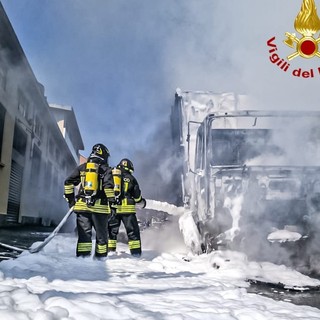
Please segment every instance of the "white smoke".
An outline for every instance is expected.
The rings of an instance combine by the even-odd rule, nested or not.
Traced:
[[[279,57],[284,58],[293,51],[282,43],[285,32],[295,32],[293,24],[302,3],[288,0],[255,1],[251,0],[177,0],[149,1],[145,0],[91,1],[74,0],[67,2],[63,0],[50,2],[34,1],[26,6],[17,2],[3,0],[4,6],[10,10],[9,17],[17,17],[13,22],[39,81],[45,85],[48,98],[50,102],[72,105],[75,109],[87,150],[98,141],[104,142],[110,150],[114,164],[124,157],[130,157],[135,164],[137,176],[145,197],[175,203],[178,196],[179,176],[174,175],[170,180],[170,173],[182,159],[177,159],[170,145],[170,126],[162,123],[169,120],[170,107],[173,103],[175,88],[180,87],[186,90],[209,90],[217,92],[227,92],[234,91],[255,96],[257,103],[256,107],[262,109],[296,109],[305,110],[318,108],[318,82],[316,77],[307,79],[295,77],[289,72],[285,72],[270,61],[267,40],[274,36]],[[277,158],[282,162],[289,158],[296,162],[295,145],[305,142],[286,136],[282,144],[287,146],[285,158]],[[303,59],[299,57],[292,61],[290,70],[300,67],[306,70],[317,67],[315,59]],[[263,163],[272,153],[251,160]],[[25,27],[27,22],[36,21],[37,25],[31,30]],[[41,21],[31,18],[38,9],[41,14]],[[43,20],[48,28],[44,34]],[[306,161],[313,158],[302,154]]]

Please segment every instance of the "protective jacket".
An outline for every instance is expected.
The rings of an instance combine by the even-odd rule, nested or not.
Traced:
[[[141,191],[138,183],[135,177],[127,170],[123,168],[118,166],[119,169],[121,169],[121,190],[120,203],[116,207],[111,210],[115,211],[108,223],[108,232],[109,236],[108,245],[108,251],[115,251],[117,244],[117,238],[121,222],[122,221],[126,230],[128,238],[128,243],[131,254],[137,256],[141,256],[141,243],[140,230],[136,214],[135,204],[142,201]]]
[[[86,162],[77,167],[65,181],[64,186],[64,194],[69,203],[69,206],[74,205],[74,211],[77,215],[77,221],[78,239],[76,251],[76,256],[90,256],[92,248],[92,227],[96,230],[95,258],[102,258],[107,256],[108,248],[108,235],[107,230],[108,214],[110,214],[110,202],[114,201],[113,181],[111,168],[105,163],[100,163],[98,173],[97,192],[90,201],[90,205],[86,202],[84,190],[86,171]],[[79,190],[75,201],[75,186],[80,185]]]
[[[141,201],[142,200],[141,191],[138,183],[136,179],[131,173],[126,170],[122,168],[121,169],[122,181],[121,190],[120,203],[117,207],[117,211],[116,209],[117,214],[126,214],[131,213],[135,214],[136,212],[135,204]]]
[[[64,194],[70,204],[70,199],[74,199],[75,195],[75,186],[78,186],[80,184],[79,190],[76,198],[77,200],[74,207],[74,212],[88,212],[108,214],[111,212],[109,202],[114,202],[115,200],[113,187],[114,187],[113,183],[112,172],[111,168],[106,164],[101,164],[99,167],[99,178],[97,194],[94,197],[93,206],[87,206],[85,199],[84,188],[83,188],[85,177],[86,163],[85,163],[78,166],[65,181],[64,186]]]

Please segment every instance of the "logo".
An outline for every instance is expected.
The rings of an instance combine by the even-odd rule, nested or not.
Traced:
[[[103,153],[103,152],[100,146],[96,149],[97,153],[97,154],[102,155]]]
[[[296,18],[294,24],[294,29],[303,36],[299,38],[294,34],[287,32],[285,34],[287,38],[284,42],[286,45],[292,48],[296,47],[296,51],[289,55],[287,58],[289,61],[299,56],[307,59],[312,58],[315,56],[320,57],[318,45],[320,41],[320,37],[314,39],[314,35],[320,30],[320,20],[317,14],[317,9],[314,0],[304,0],[302,4],[301,9]]]
[[[128,164],[126,160],[124,160],[123,159],[122,164],[125,168],[126,166],[127,168]]]
[[[290,68],[290,61],[298,57],[309,59],[316,57],[320,58],[320,53],[319,49],[320,37],[315,36],[320,30],[320,19],[317,13],[316,5],[314,0],[303,0],[300,11],[297,16],[294,22],[294,29],[301,35],[297,35],[294,33],[285,32],[286,39],[282,41],[287,46],[295,50],[284,59],[279,56],[277,52],[278,48],[275,42],[276,38],[274,36],[267,41],[267,45],[269,48],[269,58],[272,63],[280,68],[282,71],[287,72]],[[312,68],[305,70],[301,68],[296,69],[291,72],[293,76],[305,78],[314,78],[316,74],[320,75],[320,66],[317,70]]]

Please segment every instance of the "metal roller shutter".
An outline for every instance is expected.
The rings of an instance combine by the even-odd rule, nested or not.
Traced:
[[[18,164],[14,161],[12,161],[12,165],[10,177],[9,192],[8,203],[7,216],[7,220],[6,218],[7,223],[18,223],[20,206],[20,202],[22,185],[23,171],[23,167]]]

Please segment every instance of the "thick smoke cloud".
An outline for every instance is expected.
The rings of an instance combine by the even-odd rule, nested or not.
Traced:
[[[267,41],[274,36],[278,54],[282,59],[293,51],[284,45],[285,32],[295,32],[293,24],[302,4],[297,1],[294,5],[291,1],[269,1],[264,3],[247,0],[241,2],[230,0],[228,1],[196,1],[172,2],[167,17],[173,27],[163,43],[165,49],[162,53],[164,62],[163,67],[167,71],[166,88],[166,98],[170,92],[172,100],[175,88],[180,87],[187,90],[211,90],[215,92],[226,92],[233,91],[251,95],[257,104],[253,108],[272,110],[314,110],[318,108],[317,89],[317,80],[294,77],[289,71],[285,72],[271,62]],[[300,67],[306,70],[318,67],[316,58],[310,60],[298,58],[291,62],[290,71]],[[170,109],[168,103],[166,112]],[[286,140],[292,145],[292,140]],[[158,148],[152,148],[152,153]],[[162,134],[163,140],[167,137]],[[160,156],[158,161],[163,162]]]
[[[72,105],[75,109],[87,152],[97,140],[106,143],[112,152],[111,162],[115,164],[123,157],[130,157],[135,164],[137,177],[141,183],[145,196],[174,203],[179,196],[178,187],[179,183],[174,170],[180,161],[171,146],[171,132],[169,120],[170,109],[174,99],[174,92],[177,87],[187,90],[210,90],[216,92],[236,92],[253,96],[256,102],[256,109],[282,110],[295,109],[301,110],[318,109],[318,74],[313,78],[294,77],[290,72],[297,68],[318,70],[318,60],[297,58],[291,61],[287,73],[271,62],[267,41],[275,36],[278,57],[283,58],[292,53],[292,49],[284,45],[285,32],[294,33],[294,21],[300,9],[301,1],[281,0],[262,1],[246,0],[166,0],[160,1],[138,0],[48,1],[2,0],[6,8],[39,81],[45,85],[49,102]]]
[[[164,201],[175,204],[181,204],[181,181],[179,175],[182,161],[172,143],[172,139],[170,123],[168,120],[167,122],[163,122],[153,136],[150,136],[146,149],[137,152],[134,156],[136,163],[136,171],[139,176],[140,185],[145,198],[151,199],[155,199],[160,201]]]

